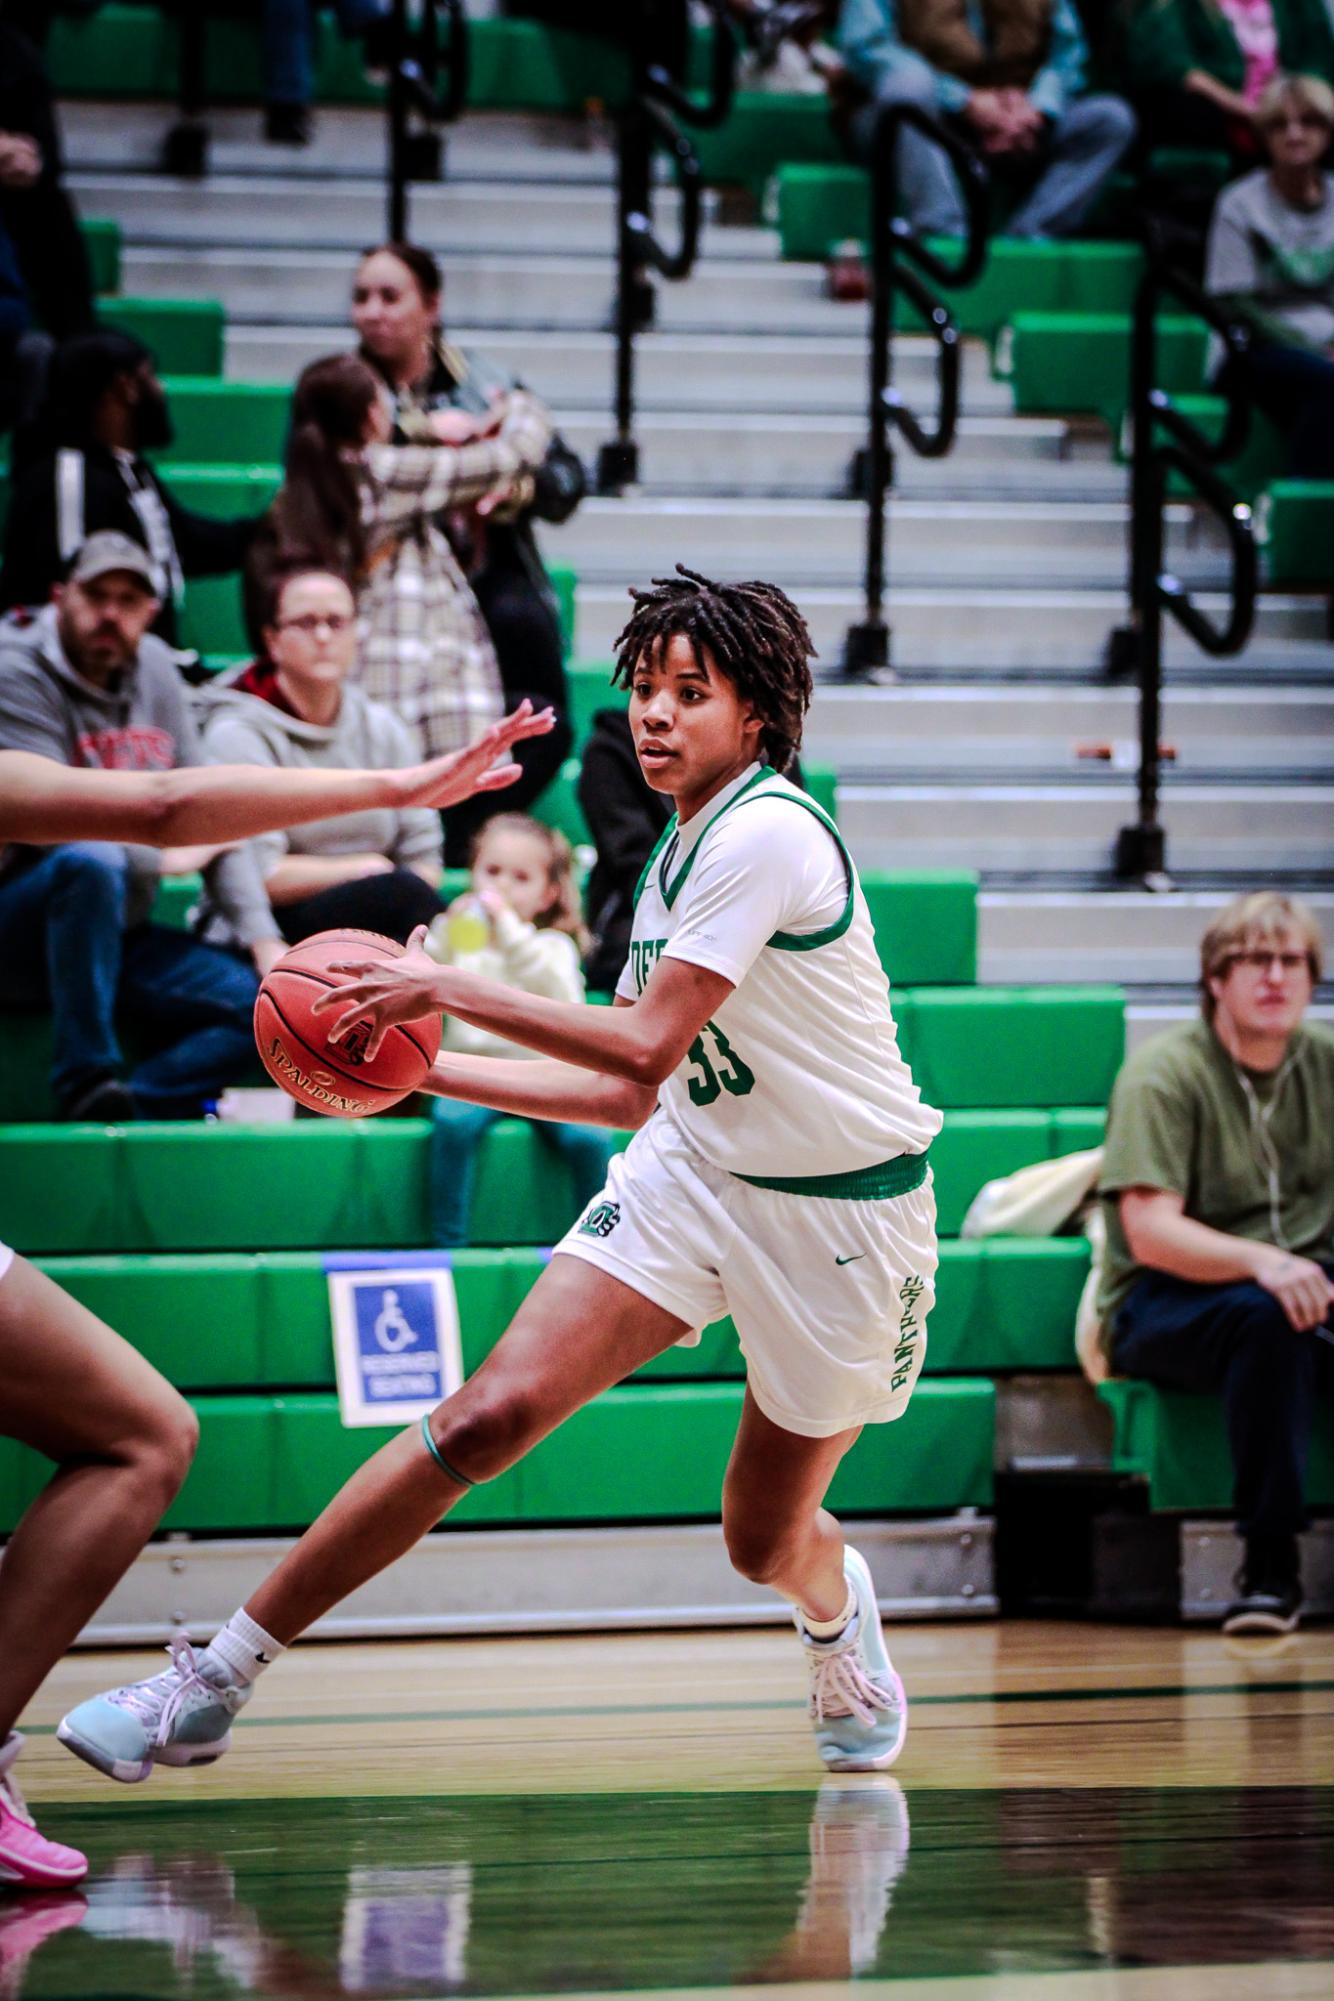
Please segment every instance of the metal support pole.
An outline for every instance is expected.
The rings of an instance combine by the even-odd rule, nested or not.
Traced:
[[[389,176],[387,218],[389,241],[400,242],[407,241],[408,123],[408,84],[406,70],[409,29],[406,0],[393,0],[391,12],[391,44],[393,52],[388,79],[387,115],[388,121]]]
[[[205,100],[205,55],[206,9],[188,4],[178,11],[179,62],[179,117],[164,135],[161,158],[163,172],[187,178],[202,178],[207,172],[210,132],[203,115]]]

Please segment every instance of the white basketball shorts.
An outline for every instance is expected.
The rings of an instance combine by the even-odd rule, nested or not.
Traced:
[[[861,1424],[892,1421],[905,1410],[923,1363],[937,1260],[934,1199],[930,1174],[919,1188],[895,1197],[867,1200],[825,1198],[755,1187],[705,1161],[675,1125],[659,1111],[611,1163],[606,1187],[554,1249],[605,1271],[685,1322],[692,1331],[679,1345],[695,1345],[702,1327],[730,1313],[737,1330],[752,1394],[763,1413],[778,1426],[801,1436],[826,1437]]]

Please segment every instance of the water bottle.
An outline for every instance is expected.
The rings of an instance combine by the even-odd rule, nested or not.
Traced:
[[[446,938],[450,960],[455,962],[484,950],[491,941],[491,924],[489,916],[478,898],[473,895],[465,895],[454,903],[446,914]]]

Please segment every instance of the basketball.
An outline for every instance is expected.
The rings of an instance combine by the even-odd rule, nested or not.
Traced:
[[[348,983],[349,976],[330,970],[337,961],[403,957],[404,946],[372,932],[348,929],[321,932],[291,948],[263,979],[255,1002],[254,1029],[259,1052],[269,1076],[300,1104],[328,1116],[359,1118],[387,1109],[420,1087],[439,1049],[442,1028],[437,1016],[390,1028],[374,1060],[365,1060],[371,1022],[358,1023],[340,1044],[329,1043],[327,1033],[337,1018],[336,1011],[316,1016],[312,1007],[323,993]]]

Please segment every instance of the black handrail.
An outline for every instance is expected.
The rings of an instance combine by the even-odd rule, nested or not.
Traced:
[[[387,229],[390,240],[403,242],[408,236],[408,184],[415,180],[440,180],[443,170],[442,126],[456,121],[465,106],[469,81],[469,38],[463,0],[426,0],[415,28],[408,15],[408,0],[393,0],[390,63],[386,100],[388,156]],[[442,13],[449,22],[448,37],[442,50],[439,31]]]
[[[1139,687],[1139,754],[1136,822],[1119,830],[1114,856],[1115,875],[1154,889],[1168,889],[1165,830],[1159,819],[1163,617],[1168,614],[1211,656],[1234,654],[1247,644],[1254,621],[1258,568],[1251,509],[1215,470],[1238,455],[1248,436],[1252,404],[1243,369],[1251,335],[1186,273],[1168,267],[1152,250],[1136,294],[1131,349],[1130,409],[1132,452],[1129,564],[1130,625],[1111,634],[1108,659],[1132,663]],[[1204,321],[1223,343],[1228,359],[1221,385],[1227,403],[1219,435],[1211,439],[1157,384],[1157,313],[1164,293]],[[1231,561],[1229,617],[1222,627],[1193,603],[1183,582],[1164,569],[1165,511],[1169,475],[1174,472],[1214,515],[1227,536]]]
[[[731,110],[735,76],[736,46],[723,0],[707,0],[714,30],[708,97],[697,102],[642,50],[634,60],[630,91],[618,119],[617,252],[614,437],[599,449],[595,481],[599,494],[618,494],[639,479],[639,448],[634,436],[634,346],[636,333],[653,316],[653,292],[646,275],[650,268],[672,282],[689,277],[697,257],[702,219],[702,177],[698,155],[677,120],[703,130],[719,126]],[[653,224],[654,158],[659,147],[667,152],[682,201],[678,245],[670,250],[656,235]]]
[[[895,477],[891,430],[897,428],[920,456],[941,457],[954,443],[959,409],[960,344],[958,331],[947,308],[925,281],[949,288],[973,283],[985,266],[988,240],[987,176],[982,163],[966,142],[919,106],[887,103],[876,120],[871,155],[871,324],[869,366],[868,443],[860,457],[860,487],[867,501],[864,617],[847,632],[843,668],[847,678],[866,678],[890,666],[890,632],[885,618],[887,498]],[[910,221],[896,215],[896,141],[903,126],[912,126],[946,152],[958,175],[964,199],[967,231],[961,253],[950,262],[928,247]],[[892,387],[892,346],[896,300],[905,293],[922,316],[935,344],[937,368],[936,412],[928,426]]]

